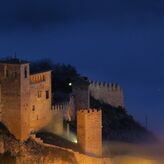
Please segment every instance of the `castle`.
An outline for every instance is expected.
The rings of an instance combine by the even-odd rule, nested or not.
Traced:
[[[54,133],[61,135],[63,134],[63,119],[69,121],[77,119],[77,134],[78,142],[83,151],[88,154],[97,156],[101,156],[102,152],[102,112],[95,109],[90,109],[90,96],[116,107],[120,106],[124,108],[123,96],[123,92],[120,86],[113,84],[112,85],[93,82],[89,82],[83,79],[78,79],[72,83],[72,92],[70,95],[69,101],[65,102],[61,105],[55,104],[55,106],[52,106],[51,79],[51,71],[37,72],[30,72],[30,63],[26,61],[20,60],[16,58],[12,58],[8,59],[0,60],[0,120],[18,140],[24,141],[28,139],[30,135],[46,127],[50,128]]]
[[[38,73],[30,74],[30,70],[29,63],[15,58],[10,59],[0,60],[0,121],[6,125],[11,133],[18,139],[23,141],[27,139],[31,133],[37,131],[46,125],[51,119],[51,71],[49,71]]]

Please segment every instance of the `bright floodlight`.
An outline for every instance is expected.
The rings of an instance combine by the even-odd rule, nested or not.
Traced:
[[[69,86],[72,86],[72,83],[69,83]]]

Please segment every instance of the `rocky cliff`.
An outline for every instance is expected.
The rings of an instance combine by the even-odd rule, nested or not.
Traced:
[[[20,142],[17,140],[15,138],[12,134],[10,134],[6,127],[2,124],[0,122],[0,162],[1,164],[5,164],[6,162],[10,164],[34,164],[32,163],[39,164],[89,164],[102,164],[106,163],[110,164],[110,159],[97,158],[88,156],[72,150],[53,145],[45,144],[41,142],[40,143],[36,142],[33,138],[28,139],[26,142]]]

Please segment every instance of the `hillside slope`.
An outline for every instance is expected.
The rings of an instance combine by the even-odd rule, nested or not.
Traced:
[[[92,96],[90,104],[92,108],[102,109],[103,125],[103,139],[106,140],[122,141],[129,142],[152,142],[157,141],[157,139],[153,133],[148,130],[136,121],[132,116],[127,113],[125,109],[112,107],[111,105],[98,101],[100,100],[95,100]]]

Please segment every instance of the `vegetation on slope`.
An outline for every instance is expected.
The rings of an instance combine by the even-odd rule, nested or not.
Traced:
[[[71,87],[68,84],[76,79],[80,77],[80,76],[77,72],[75,68],[71,65],[61,64],[56,64],[52,63],[49,59],[46,59],[38,61],[32,63],[30,67],[31,70],[30,71],[31,73],[40,72],[48,70],[51,70],[52,72],[52,87],[53,99],[55,99],[55,102],[61,102],[67,100],[68,96],[68,95],[71,91]]]
[[[95,100],[92,96],[91,99],[90,104],[92,108],[102,109],[103,125],[103,136],[104,140],[124,141],[127,142],[149,142],[156,141],[156,137],[149,131],[135,120],[133,117],[134,116],[129,115],[125,109],[121,108],[112,107],[111,105],[105,103],[98,100]]]

